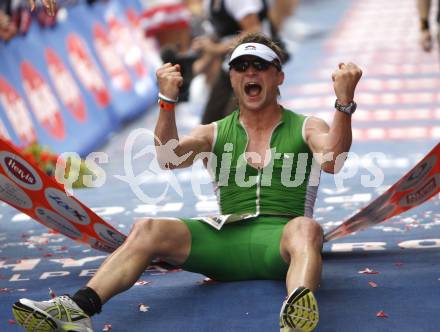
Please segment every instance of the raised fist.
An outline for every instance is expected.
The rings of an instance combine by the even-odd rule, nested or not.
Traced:
[[[179,93],[179,89],[183,82],[183,78],[180,69],[180,65],[176,64],[175,66],[170,63],[166,63],[157,69],[156,75],[159,87],[160,93],[165,96],[173,100],[177,100]]]
[[[360,79],[362,75],[362,71],[356,64],[350,63],[339,63],[339,68],[332,73],[332,77],[334,89],[336,96],[338,100],[341,105],[346,105],[350,103],[354,98],[354,94],[356,86]]]

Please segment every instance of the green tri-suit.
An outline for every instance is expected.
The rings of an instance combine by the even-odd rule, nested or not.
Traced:
[[[191,252],[182,269],[203,274],[215,280],[224,281],[259,279],[284,279],[288,266],[280,254],[280,241],[284,226],[291,219],[298,216],[311,216],[316,195],[317,183],[311,183],[312,153],[303,138],[303,124],[306,118],[283,108],[281,120],[272,133],[270,144],[270,161],[261,170],[249,165],[244,157],[248,139],[246,131],[239,119],[239,110],[216,122],[216,132],[214,136],[213,149],[214,157],[207,163],[213,177],[221,215],[247,215],[252,217],[226,224],[219,230],[197,219],[182,219],[188,227],[192,236]]]

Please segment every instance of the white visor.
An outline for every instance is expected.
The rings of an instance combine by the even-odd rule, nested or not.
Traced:
[[[244,43],[236,47],[232,53],[229,62],[229,64],[234,60],[239,57],[247,55],[258,57],[269,62],[271,62],[276,59],[281,63],[280,59],[274,51],[266,45],[258,43]]]

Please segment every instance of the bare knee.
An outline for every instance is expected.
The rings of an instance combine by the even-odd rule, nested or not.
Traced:
[[[135,247],[139,249],[155,248],[158,246],[155,244],[163,242],[164,234],[161,229],[162,228],[159,220],[152,218],[143,218],[135,221],[133,225],[127,240],[127,244],[131,246]]]
[[[296,252],[313,249],[321,251],[323,243],[323,230],[320,224],[314,220],[310,218],[306,217],[297,217],[289,222],[285,227],[283,233],[282,240],[281,244],[285,251],[291,252],[296,251]]]
[[[152,253],[154,257],[163,258],[176,255],[179,256],[180,251],[185,251],[190,241],[190,233],[184,224],[177,220],[149,218],[142,218],[135,222],[129,235],[126,241],[129,245],[139,250],[144,250]]]
[[[137,219],[132,226],[129,236],[130,237],[134,240],[141,238],[145,239],[146,236],[151,236],[152,234],[153,229],[155,229],[155,219],[153,218],[143,218],[141,219]]]

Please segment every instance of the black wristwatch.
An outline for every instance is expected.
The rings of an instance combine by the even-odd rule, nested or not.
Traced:
[[[357,104],[353,101],[346,105],[341,105],[338,100],[339,99],[336,99],[334,107],[339,111],[344,113],[350,115],[354,113],[357,107]]]

